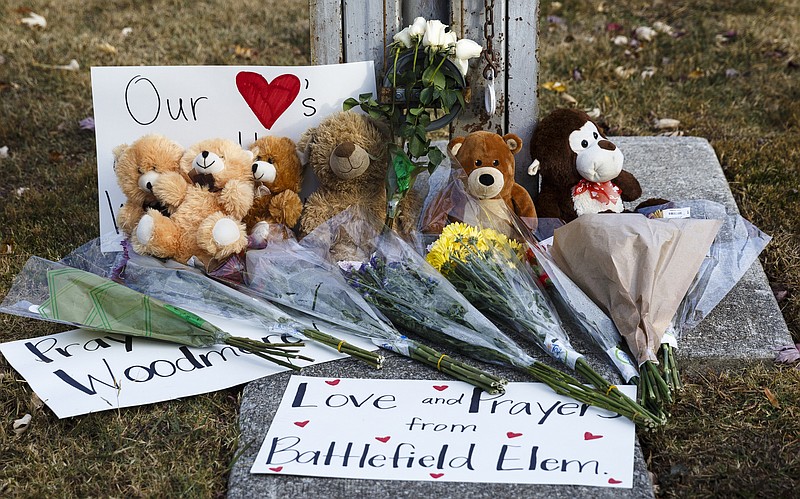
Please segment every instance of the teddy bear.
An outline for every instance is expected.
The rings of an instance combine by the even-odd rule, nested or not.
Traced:
[[[185,176],[177,172],[163,174],[153,189],[154,195],[166,205],[176,207],[171,216],[167,218],[155,209],[148,209],[137,225],[132,242],[135,251],[163,258],[171,258],[185,264],[194,256],[208,268],[213,261],[219,261],[246,248],[247,236],[242,221],[253,205],[255,187],[252,174],[253,152],[243,149],[236,143],[226,139],[206,139],[185,150],[180,162],[181,170]]]
[[[301,151],[305,151],[309,166],[319,181],[319,187],[306,201],[300,220],[300,232],[304,236],[332,217],[352,205],[362,206],[381,220],[385,219],[387,206],[385,185],[388,163],[387,145],[390,141],[389,133],[385,126],[365,115],[350,111],[342,111],[323,120],[317,127],[308,130],[302,135],[298,144]],[[416,220],[422,202],[412,189],[402,202],[395,228],[401,235],[407,236],[416,230]]]
[[[168,217],[176,207],[162,203],[154,194],[153,189],[163,174],[172,173],[181,176],[186,183],[189,178],[180,170],[180,161],[184,151],[182,146],[162,135],[152,134],[141,137],[130,144],[123,144],[114,148],[114,169],[119,186],[126,199],[117,216],[117,222],[119,227],[127,237],[131,236],[138,222],[148,209],[153,209]]]
[[[286,137],[265,136],[257,140],[249,148],[253,155],[252,173],[256,186],[255,198],[252,207],[243,220],[255,245],[265,242],[270,230],[270,224],[280,224],[290,229],[297,225],[304,205],[299,195],[303,176],[303,169],[294,141]]]
[[[585,112],[575,109],[556,109],[540,121],[533,133],[530,146],[533,163],[527,172],[533,176],[538,172],[541,176],[540,192],[535,203],[540,218],[556,218],[568,222],[586,213],[614,212],[618,213],[624,210],[623,201],[634,201],[642,195],[642,189],[634,175],[622,169],[624,157],[621,151],[603,133],[596,124]]]

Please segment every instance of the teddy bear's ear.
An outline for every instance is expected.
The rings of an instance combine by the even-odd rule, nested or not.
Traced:
[[[296,145],[296,151],[302,165],[306,165],[308,163],[310,150],[314,141],[315,134],[316,128],[311,128],[313,129],[306,130],[301,136],[299,140]]]
[[[515,154],[521,150],[523,143],[519,136],[513,133],[509,133],[505,135],[504,134],[503,139],[506,143],[512,153]]]
[[[114,160],[115,164],[117,161],[128,148],[128,144],[123,144],[116,146],[112,151]]]
[[[449,153],[454,157],[455,157],[463,144],[465,140],[465,137],[454,137],[448,144],[447,148]]]

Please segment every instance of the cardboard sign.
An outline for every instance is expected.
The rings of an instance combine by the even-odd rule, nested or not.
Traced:
[[[287,136],[296,141],[304,131],[319,124],[327,116],[342,109],[342,102],[347,98],[370,92],[376,95],[375,75],[372,61],[336,65],[297,67],[217,66],[145,67],[92,67],[91,72],[97,148],[100,234],[120,233],[115,221],[117,212],[125,199],[117,184],[113,168],[113,149],[122,144],[129,144],[144,135],[155,133],[164,135],[187,147],[201,140],[220,137],[236,141],[246,148],[263,135]],[[104,241],[103,251],[118,249],[112,240]]]
[[[7,360],[25,379],[37,394],[59,418],[174,399],[223,389],[288,370],[236,348],[224,345],[216,345],[210,348],[197,348],[135,337],[79,330],[0,344],[0,351]],[[257,339],[267,342],[298,341],[278,334],[264,334],[263,328],[252,322],[231,320],[197,313],[233,335]],[[308,342],[300,351],[318,363],[347,357],[332,349]],[[359,339],[339,335],[341,339],[373,351],[376,347]],[[294,364],[302,367],[311,363],[291,360]]]
[[[504,395],[490,395],[463,382],[350,379],[330,379],[293,376],[252,468],[251,473],[283,474],[370,479],[510,483],[567,484],[632,488],[635,429],[630,420],[556,394],[545,385],[537,383],[510,383]],[[623,392],[635,397],[635,386],[623,386]]]

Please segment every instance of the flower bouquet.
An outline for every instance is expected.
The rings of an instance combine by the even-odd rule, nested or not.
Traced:
[[[593,214],[583,216],[556,230],[551,254],[558,265],[582,290],[610,316],[625,339],[640,368],[640,401],[654,412],[663,412],[665,405],[672,402],[672,393],[658,366],[657,352],[663,335],[696,275],[721,225],[721,221],[684,219],[664,220],[652,220],[638,214]]]
[[[292,359],[313,360],[298,353],[302,343],[270,343],[231,335],[191,312],[136,291],[116,282],[83,270],[32,256],[16,279],[0,308],[1,312],[95,330],[148,338],[197,347],[209,347],[216,344],[225,344],[235,347],[281,366],[296,370],[300,369],[288,361]]]
[[[526,252],[522,244],[489,227],[481,228],[459,222],[455,222],[446,226],[439,237],[430,247],[426,260],[443,274],[471,303],[498,323],[503,324],[523,337],[532,341],[555,359],[579,373],[601,393],[614,399],[634,413],[638,412],[656,421],[655,417],[639,404],[625,395],[592,368],[581,354],[574,350],[551,303],[533,275],[533,270],[528,266]]]
[[[558,393],[572,397],[577,400],[616,412],[641,424],[652,426],[658,423],[643,410],[615,396],[610,396],[580,382],[573,377],[534,359],[499,329],[477,309],[447,280],[396,234],[354,206],[316,229],[303,240],[304,245],[313,246],[323,255],[341,239],[347,239],[357,247],[362,255],[370,255],[364,260],[341,262],[343,274],[351,286],[399,327],[424,339],[447,345],[460,353],[486,362],[519,368],[536,380],[545,383]]]
[[[393,140],[389,147],[390,164],[386,181],[387,195],[387,224],[391,227],[398,214],[399,204],[414,184],[416,178],[423,170],[431,172],[444,160],[444,155],[427,136],[427,132],[442,128],[455,118],[465,106],[464,92],[469,59],[480,56],[483,47],[470,39],[460,39],[440,21],[417,17],[413,23],[395,35],[388,49],[394,61],[384,80],[385,92],[378,101],[371,93],[344,100],[344,110],[358,106],[373,118],[388,123]]]

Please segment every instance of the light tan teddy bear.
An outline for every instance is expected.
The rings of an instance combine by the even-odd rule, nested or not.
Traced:
[[[231,141],[223,139],[209,139],[200,142],[189,148],[181,158],[181,169],[192,181],[187,183],[180,173],[164,174],[154,188],[154,195],[165,204],[178,207],[169,218],[150,208],[137,225],[132,245],[136,251],[163,258],[171,258],[186,264],[193,255],[208,267],[213,260],[221,260],[246,248],[247,237],[242,220],[253,205],[254,187],[252,172],[253,154]]]

